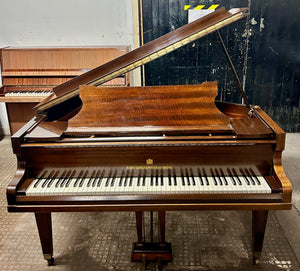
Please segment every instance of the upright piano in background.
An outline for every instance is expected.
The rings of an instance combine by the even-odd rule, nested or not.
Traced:
[[[132,260],[172,260],[171,245],[165,241],[165,211],[206,210],[251,210],[253,219],[252,251],[254,263],[258,261],[262,248],[268,210],[285,210],[291,208],[292,187],[282,168],[281,155],[285,145],[285,132],[258,106],[244,105],[215,101],[218,91],[217,82],[205,82],[200,85],[178,86],[127,87],[98,88],[99,85],[188,43],[246,16],[247,8],[227,10],[222,8],[143,46],[54,88],[54,93],[36,107],[37,115],[12,137],[13,150],[18,159],[18,171],[7,189],[8,211],[13,212],[34,212],[39,232],[44,257],[51,265],[54,261],[53,256],[51,212],[135,211],[138,239],[133,248]],[[158,211],[161,236],[158,243],[144,243],[143,238],[143,224],[142,217],[144,211]]]
[[[98,66],[129,52],[129,47],[123,46],[117,46],[113,47],[79,47],[63,48],[7,47],[0,50],[1,73],[3,86],[0,89],[0,102],[5,102],[10,128],[11,135],[13,134],[32,118],[36,114],[32,108],[52,93],[52,88]],[[129,85],[129,77],[122,76],[115,78],[105,84],[110,85],[126,86]]]

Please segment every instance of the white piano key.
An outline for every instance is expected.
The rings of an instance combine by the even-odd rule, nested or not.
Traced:
[[[262,176],[257,176],[257,177],[260,182],[262,186],[262,189],[263,193],[271,193],[271,189],[265,178]]]
[[[35,189],[34,185],[35,187],[36,183],[41,181],[41,179],[37,178],[35,179],[34,179],[28,187],[26,191],[26,195],[32,195],[32,191]]]
[[[110,190],[112,194],[117,194],[119,193],[118,188],[120,178],[118,177],[114,177],[113,186],[110,186]]]
[[[213,193],[222,193],[226,194],[239,193],[272,193],[271,189],[266,179],[262,176],[219,176],[216,170],[216,176],[201,177],[184,175],[175,177],[171,175],[171,184],[168,176],[153,176],[151,186],[151,177],[137,176],[133,177],[129,176],[121,177],[106,177],[104,178],[96,177],[65,178],[45,179],[34,179],[26,190],[26,195],[79,195],[132,194],[170,194],[183,193],[190,194]],[[97,185],[101,179],[100,186]],[[120,181],[122,185],[119,187]],[[75,188],[73,184],[77,184]],[[130,186],[130,181],[133,184]],[[174,184],[176,180],[177,185]]]
[[[42,194],[43,189],[43,185],[46,180],[47,182],[47,178],[42,178],[44,179],[40,179],[40,181],[36,187],[34,187],[33,191],[32,189],[32,194],[37,195],[42,195],[43,193]]]
[[[133,177],[132,184],[133,184],[131,189],[130,190],[130,194],[138,194],[139,192],[139,188],[138,183],[139,177]]]
[[[96,184],[95,190],[95,194],[102,194],[102,188],[104,184],[105,186],[105,182],[106,178],[100,177],[99,177]]]
[[[92,178],[87,177],[85,178],[83,178],[83,184],[79,189],[79,194],[84,195],[88,195],[87,190],[88,190],[88,186],[87,186],[89,182],[89,180]]]

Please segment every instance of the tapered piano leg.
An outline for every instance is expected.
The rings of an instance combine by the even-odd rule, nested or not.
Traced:
[[[168,262],[172,260],[172,253],[171,244],[165,241],[165,211],[158,212],[160,232],[160,241],[156,243],[152,241],[148,243],[143,241],[143,212],[136,212],[136,221],[137,233],[138,241],[133,244],[133,248],[131,256],[131,261],[141,261],[144,267],[146,261],[157,261],[159,269],[161,266],[161,262]]]
[[[158,213],[159,219],[160,235],[160,241],[161,245],[164,245],[165,243],[165,216],[166,212],[164,211],[159,211]]]
[[[268,211],[266,210],[254,210],[252,213],[252,248],[253,262],[254,264],[258,264],[260,259],[261,254],[263,245],[265,231],[267,220],[268,215]]]
[[[45,261],[46,259],[48,263],[48,265],[53,265],[54,261],[53,254],[53,249],[52,230],[51,213],[35,213],[35,216],[39,234],[41,244],[44,257]]]
[[[136,211],[136,223],[137,233],[138,241],[137,243],[138,245],[142,245],[143,242],[142,238],[142,234],[143,220],[142,222],[143,213],[142,211],[138,211],[137,213]]]

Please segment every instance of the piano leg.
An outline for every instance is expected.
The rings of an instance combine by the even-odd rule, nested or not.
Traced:
[[[160,232],[160,241],[157,243],[152,242],[146,243],[148,242],[143,242],[143,212],[136,212],[136,219],[137,233],[138,241],[133,244],[133,248],[131,258],[132,261],[141,261],[144,267],[146,261],[157,261],[158,267],[160,271],[161,266],[161,262],[167,262],[172,260],[172,251],[170,243],[165,242],[165,211],[159,211],[158,213]],[[151,240],[153,239],[151,236]]]
[[[252,247],[253,263],[258,265],[260,258],[263,245],[265,231],[267,220],[268,215],[268,211],[266,210],[254,210],[252,213]]]
[[[143,213],[142,211],[138,211],[137,213],[136,211],[136,222],[137,234],[138,240],[137,245],[142,245],[143,243],[142,237],[142,233],[143,221],[142,222]]]
[[[53,254],[53,249],[52,230],[51,213],[35,213],[35,216],[39,234],[41,244],[44,257],[45,261],[46,259],[48,263],[48,265],[53,265],[54,261]]]
[[[158,212],[159,220],[160,236],[160,243],[161,245],[165,245],[166,244],[165,239],[165,211],[160,211]]]

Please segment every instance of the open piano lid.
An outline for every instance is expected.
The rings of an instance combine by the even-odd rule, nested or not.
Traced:
[[[55,111],[57,108],[62,109],[64,108],[63,103],[77,96],[78,97],[80,85],[89,85],[98,86],[116,77],[132,70],[155,59],[160,57],[199,38],[217,30],[225,26],[246,16],[247,16],[247,8],[235,8],[228,11],[224,8],[221,8],[193,22],[183,26],[165,35],[142,46],[126,54],[70,80],[54,88],[54,94],[47,98],[37,106],[35,108],[37,111],[38,115],[47,116],[48,111]]]

